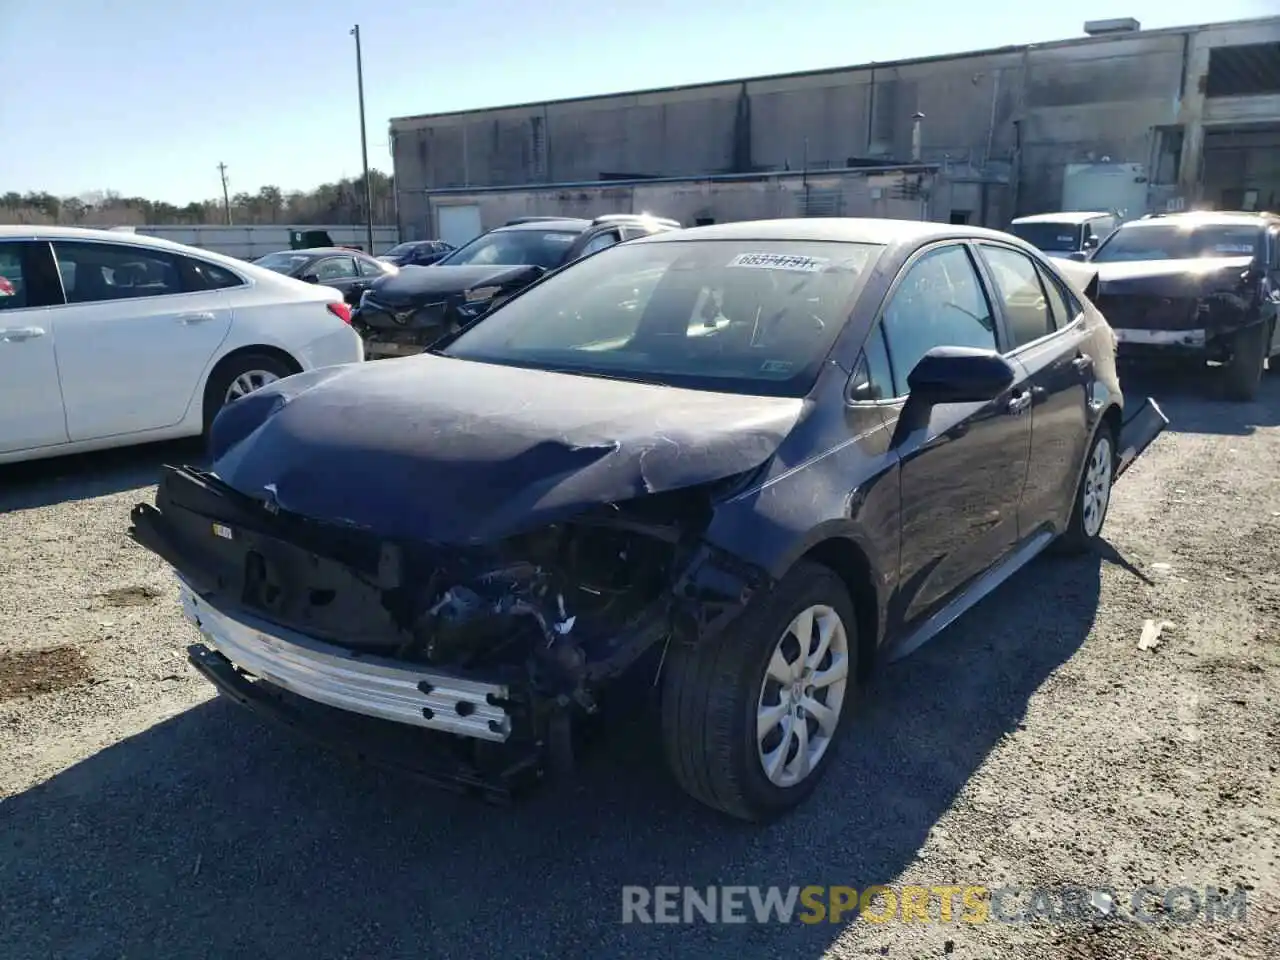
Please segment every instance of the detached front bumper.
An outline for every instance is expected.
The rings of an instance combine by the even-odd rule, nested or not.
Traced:
[[[1149,398],[1124,420],[1119,437],[1119,449],[1116,473],[1117,478],[1125,472],[1132,464],[1168,426],[1168,419],[1154,400]]]

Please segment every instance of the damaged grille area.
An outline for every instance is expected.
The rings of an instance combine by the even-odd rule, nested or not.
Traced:
[[[709,515],[711,488],[703,487],[645,496],[482,546],[394,542],[367,533],[299,518],[230,489],[209,473],[169,468],[162,480],[155,505],[135,508],[133,537],[172,564],[195,594],[221,610],[236,610],[359,654],[528,685],[543,696],[572,699],[588,710],[594,709],[585,680],[614,672],[597,669],[603,662],[622,667],[671,631],[674,582],[687,564]]]
[[[1198,314],[1199,303],[1195,298],[1171,298],[1146,295],[1125,294],[1109,295],[1103,294],[1098,300],[1098,307],[1113,328],[1175,330],[1190,329],[1203,324]]]

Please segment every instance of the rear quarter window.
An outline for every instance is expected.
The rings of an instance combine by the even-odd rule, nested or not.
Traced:
[[[184,257],[179,259],[183,275],[184,288],[192,291],[223,289],[245,285],[245,280],[226,268],[204,261]]]

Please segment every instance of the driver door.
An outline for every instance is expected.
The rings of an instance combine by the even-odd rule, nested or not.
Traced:
[[[1028,465],[1031,430],[1030,390],[1021,367],[1013,384],[991,402],[940,404],[928,411],[926,424],[894,439],[900,460],[902,519],[898,598],[893,611],[902,626],[925,617],[1013,550],[1019,539],[1018,510]],[[908,262],[889,297],[872,337],[883,336],[899,401],[884,408],[887,418],[898,418],[907,400],[907,376],[927,351],[941,345],[1001,350],[994,308],[966,244],[951,242],[925,249]]]

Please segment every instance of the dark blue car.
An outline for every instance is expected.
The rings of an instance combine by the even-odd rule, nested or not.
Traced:
[[[394,266],[407,266],[412,265],[423,266],[435,264],[456,249],[450,244],[441,240],[406,241],[398,244],[377,258]]]
[[[550,274],[421,356],[312,371],[275,382],[224,408],[211,432],[212,469],[168,469],[152,504],[134,508],[132,536],[177,568],[187,612],[206,638],[189,651],[194,665],[233,698],[371,757],[370,740],[353,741],[343,716],[362,714],[418,730],[417,773],[495,797],[570,761],[578,732],[635,688],[660,690],[660,732],[674,776],[696,799],[744,820],[766,820],[802,802],[832,760],[862,683],[877,664],[914,650],[1048,547],[1085,552],[1099,544],[1114,482],[1167,424],[1153,402],[1126,402],[1115,373],[1115,336],[1090,301],[1098,285],[1086,265],[1055,263],[1018,238],[978,228],[882,220],[814,219],[739,223],[660,233],[617,245]]]

